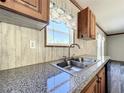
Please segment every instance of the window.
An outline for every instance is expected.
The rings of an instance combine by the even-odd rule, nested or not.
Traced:
[[[102,59],[102,57],[106,54],[104,53],[105,49],[104,51],[105,47],[105,38],[102,34],[98,33],[97,36],[97,57],[98,59]]]
[[[74,33],[76,26],[76,18],[70,14],[65,11],[67,10],[62,9],[64,8],[59,7],[54,3],[51,2],[50,5],[50,20],[49,24],[46,29],[46,46],[68,46],[73,43],[74,37]]]
[[[72,29],[68,29],[70,28],[63,22],[65,21],[58,22],[58,20],[53,21],[55,20],[51,20],[47,28],[47,33],[46,31],[47,35],[46,33],[47,39],[47,45],[62,46],[68,46],[73,43],[73,30]]]

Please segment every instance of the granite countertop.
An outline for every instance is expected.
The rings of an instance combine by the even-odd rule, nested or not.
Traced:
[[[72,75],[61,70],[53,66],[49,63],[46,63],[29,66],[19,68],[8,70],[0,71],[0,93],[80,93],[80,92],[92,79],[107,62],[108,62],[109,58],[110,57],[102,57],[102,60],[101,60],[92,66],[83,70],[75,75]]]

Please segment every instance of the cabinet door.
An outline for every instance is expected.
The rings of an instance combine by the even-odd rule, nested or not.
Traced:
[[[98,85],[99,93],[105,93],[105,68],[103,68],[98,75],[99,82]]]
[[[95,32],[96,26],[95,16],[89,8],[87,8],[83,10],[78,13],[78,38],[91,39],[95,39],[96,33],[95,34],[96,30]]]
[[[96,79],[90,84],[89,88],[84,93],[97,93],[99,91],[97,90],[97,79]],[[83,92],[82,92],[83,93]]]
[[[90,27],[89,29],[90,22],[90,18],[89,14],[90,16],[89,8],[87,8],[78,13],[78,38],[85,38],[89,37],[89,33]]]
[[[24,15],[35,19],[44,21],[48,21],[48,17],[49,9],[48,10],[49,4],[49,0],[7,0],[4,2],[0,2],[0,5],[10,10]]]
[[[90,23],[91,27],[91,30],[90,35],[92,39],[95,39],[96,37],[96,22],[95,24],[96,21],[95,16],[92,12],[91,14],[91,23],[90,21],[91,25]]]
[[[39,9],[39,0],[15,0],[14,2],[18,3],[28,8],[30,8],[36,11],[40,10]]]

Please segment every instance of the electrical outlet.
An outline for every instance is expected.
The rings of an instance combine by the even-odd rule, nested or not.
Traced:
[[[34,40],[30,40],[30,48],[36,48],[36,42]]]

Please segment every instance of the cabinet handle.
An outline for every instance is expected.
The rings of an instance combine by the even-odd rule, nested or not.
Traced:
[[[101,80],[97,80],[97,83],[101,83]]]
[[[97,83],[100,83],[99,79],[98,81],[97,79]]]
[[[101,76],[100,78],[99,76],[99,80],[102,80]]]
[[[2,2],[6,2],[6,0],[0,0]]]
[[[81,39],[82,38],[85,36],[81,35]]]

